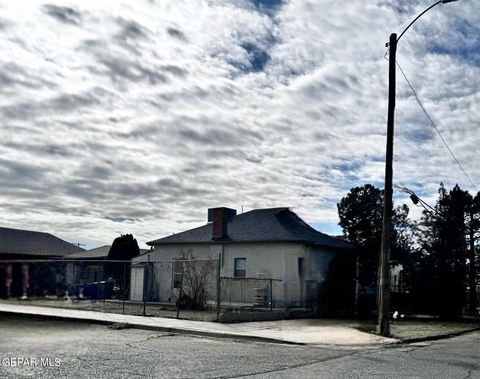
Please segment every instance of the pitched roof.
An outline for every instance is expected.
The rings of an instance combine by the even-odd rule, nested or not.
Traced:
[[[329,247],[348,249],[353,247],[349,243],[322,233],[312,228],[293,212],[287,208],[256,209],[233,217],[228,223],[227,232],[227,236],[221,239],[212,240],[212,223],[153,241],[147,242],[147,245],[153,245],[187,243],[227,243],[250,242],[301,242]]]
[[[0,227],[0,254],[24,255],[47,256],[62,257],[66,255],[82,251],[83,249],[61,239],[48,233]]]
[[[99,259],[107,257],[111,247],[111,245],[105,245],[99,247],[74,253],[69,255],[64,258],[71,259]]]
[[[88,250],[86,250],[71,254],[64,258],[69,259],[100,259],[107,258],[111,247],[111,245],[104,245],[99,247]],[[141,254],[149,251],[151,250],[145,249],[139,249],[140,253]]]

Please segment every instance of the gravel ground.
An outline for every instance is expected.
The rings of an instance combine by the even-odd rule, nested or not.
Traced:
[[[42,299],[34,299],[24,300],[8,299],[1,302],[22,305],[42,306],[94,311],[109,313],[136,315],[143,315],[143,303],[137,303],[125,302],[125,309],[121,301],[112,300],[102,301],[103,300],[95,301],[89,300],[73,301]],[[147,303],[145,310],[147,316],[156,317],[176,318],[177,312],[175,308],[171,306],[167,306],[160,304]],[[180,310],[179,318],[198,321],[216,321],[216,311],[202,311]]]

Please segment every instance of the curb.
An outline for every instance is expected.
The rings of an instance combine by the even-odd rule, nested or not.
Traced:
[[[243,335],[196,330],[178,328],[176,327],[167,327],[148,325],[139,324],[128,322],[124,322],[120,323],[115,321],[102,320],[86,318],[69,317],[61,315],[46,315],[30,313],[23,313],[12,311],[0,310],[0,314],[12,315],[22,317],[29,318],[46,319],[44,320],[53,319],[63,321],[107,325],[116,325],[120,324],[134,329],[156,331],[179,334],[213,338],[220,338],[234,340],[280,344],[303,346],[306,345],[305,343],[281,340],[273,338],[247,335]]]
[[[465,330],[449,333],[439,335],[435,335],[423,337],[413,338],[399,339],[399,343],[403,344],[420,342],[433,341],[440,340],[463,335],[471,333],[476,331],[480,331],[480,326],[478,327],[477,327]]]
[[[239,341],[243,341],[290,345],[297,346],[305,346],[311,344],[300,342],[288,341],[276,338],[220,332],[196,330],[167,326],[160,326],[139,324],[130,322],[122,322],[105,320],[101,320],[93,318],[84,318],[72,316],[58,315],[50,315],[4,310],[0,310],[0,314],[28,318],[32,318],[48,320],[52,319],[70,322],[74,322],[107,325],[123,325],[127,328],[162,332],[212,338],[219,338]],[[330,345],[337,347],[376,347],[380,346],[391,347],[397,346],[400,344],[406,344],[446,339],[471,333],[476,331],[480,331],[480,326],[468,329],[450,333],[420,337],[402,339],[394,336],[390,337],[398,341],[384,344],[380,343],[353,345]]]

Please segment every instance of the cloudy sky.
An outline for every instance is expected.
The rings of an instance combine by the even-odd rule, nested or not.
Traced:
[[[205,223],[208,207],[223,206],[247,210],[260,207],[288,206],[323,232],[338,233],[336,204],[351,187],[371,183],[382,186],[384,165],[388,63],[384,57],[390,32],[400,32],[416,15],[433,2],[424,0],[284,0],[146,0],[18,1],[0,0],[0,225],[46,231],[89,246],[110,242],[121,233],[133,233],[141,243]],[[476,0],[464,0],[436,7],[402,38],[397,58],[426,107],[475,184],[480,185],[478,150],[480,143],[480,3]],[[398,75],[398,87],[394,179],[433,203],[439,181],[474,191],[423,114],[402,77]],[[406,201],[404,194],[396,194],[397,201]]]

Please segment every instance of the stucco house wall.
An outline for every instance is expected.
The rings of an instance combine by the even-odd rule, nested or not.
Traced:
[[[156,246],[153,251],[133,259],[133,263],[150,261],[154,274],[149,300],[164,302],[174,302],[178,295],[178,289],[173,289],[172,276],[172,261],[189,255],[195,259],[217,259],[220,255],[220,277],[234,278],[234,258],[246,258],[246,278],[266,277],[281,280],[272,284],[272,296],[277,307],[300,306],[317,291],[318,286],[326,279],[329,263],[337,253],[333,249],[311,246],[303,243],[281,242],[265,243],[200,244],[177,244]],[[209,300],[213,301],[216,295],[215,280],[216,270],[216,262],[212,262],[213,277],[207,290]],[[243,303],[253,302],[252,285],[246,284],[243,288]],[[143,300],[140,295],[142,292],[137,289],[131,299],[139,301]],[[299,258],[304,258],[304,266],[302,278],[299,271]],[[237,291],[235,287],[221,290],[233,292],[234,298]],[[139,284],[131,283],[131,289]]]
[[[282,282],[272,282],[272,297],[278,307],[290,306],[294,300],[299,300],[298,270],[297,261],[299,257],[305,257],[305,245],[300,243],[248,243],[225,245],[224,249],[222,271],[221,269],[222,276],[229,277],[234,277],[234,266],[235,258],[246,258],[246,278],[268,277],[270,279],[277,279]]]
[[[330,264],[336,254],[350,254],[353,247],[348,243],[315,230],[288,208],[275,208],[257,209],[237,215],[234,209],[222,207],[208,209],[207,224],[146,243],[154,248],[154,250],[133,260],[133,262],[147,262],[150,258],[149,272],[154,274],[145,288],[149,289],[147,299],[173,303],[178,297],[179,290],[174,288],[174,283],[184,285],[188,280],[172,280],[182,274],[172,275],[174,266],[179,271],[180,262],[173,265],[172,261],[179,258],[213,260],[204,264],[210,269],[201,274],[208,277],[207,299],[214,301],[217,294],[217,263],[220,262],[220,282],[222,302],[226,300],[232,305],[260,305],[271,299],[275,307],[294,307],[303,306],[308,303],[318,303],[319,290],[333,288],[329,280],[328,286],[321,287],[327,278]],[[235,278],[235,258],[245,258],[245,269]],[[133,286],[138,284],[132,283],[132,292],[137,298],[140,291],[133,290]],[[341,263],[335,267],[342,271],[343,267]],[[187,271],[183,270],[184,275],[188,279]],[[269,293],[265,293],[267,284]]]
[[[214,254],[210,252],[210,246],[199,244],[176,244],[174,245],[164,245],[159,248],[137,257],[132,260],[133,265],[142,262],[146,264],[150,261],[150,266],[153,274],[150,281],[149,285],[144,288],[148,288],[147,300],[163,302],[174,302],[178,295],[179,290],[174,288],[172,279],[173,269],[172,260],[187,257],[187,254],[193,254],[193,259],[211,259],[216,258]],[[134,283],[131,279],[131,300],[138,301],[143,300],[143,291],[137,288],[141,282],[137,279]],[[213,292],[210,287],[207,292]]]

